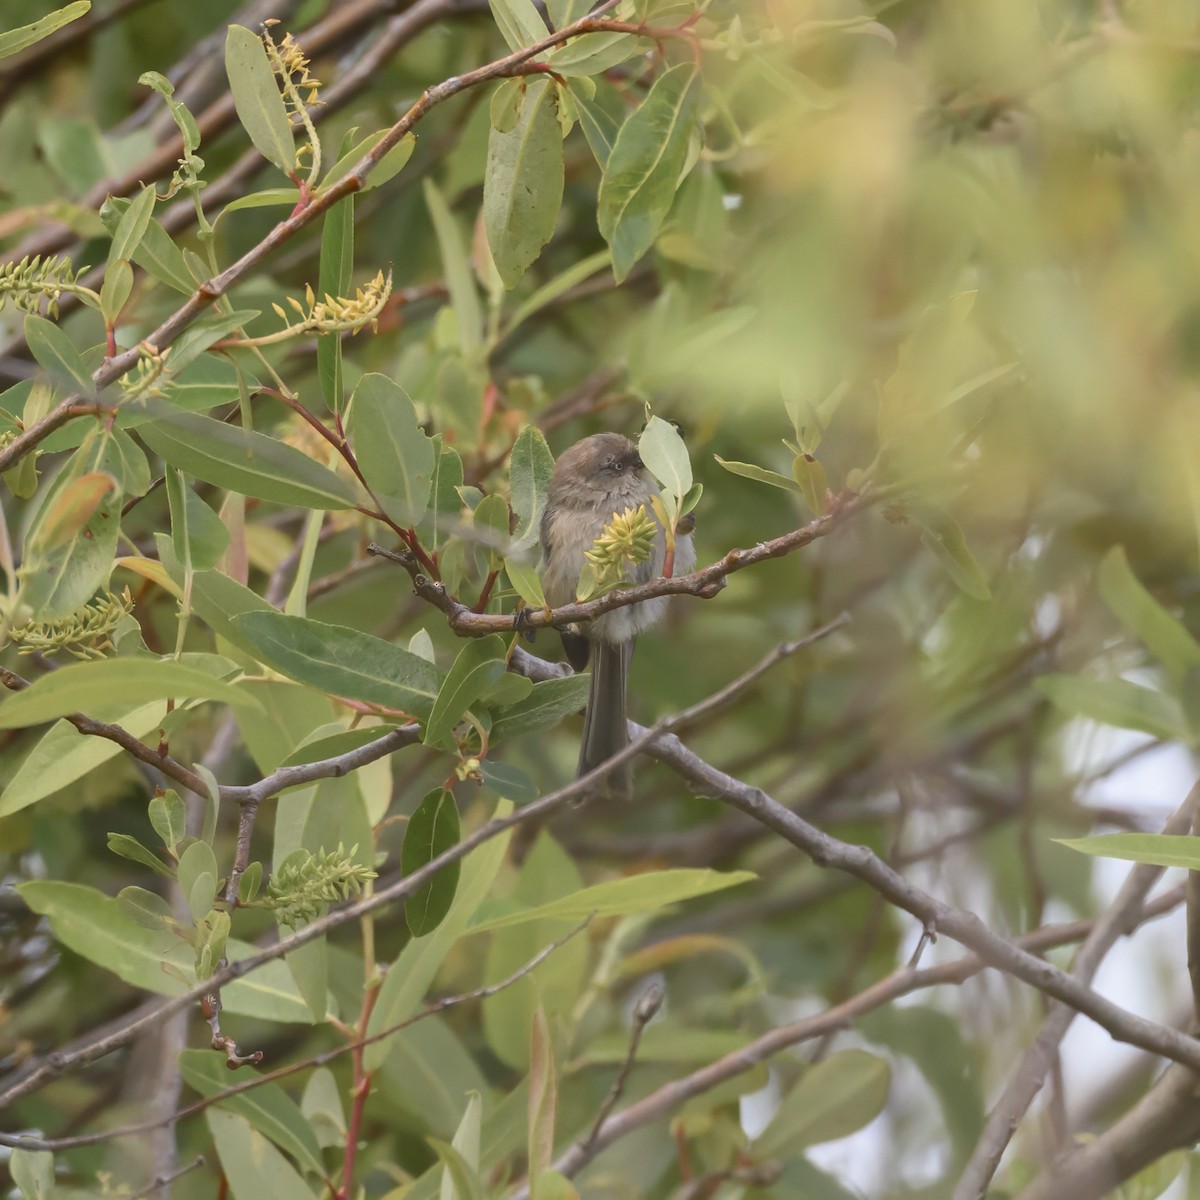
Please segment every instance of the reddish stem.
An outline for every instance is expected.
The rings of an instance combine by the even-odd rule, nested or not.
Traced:
[[[352,1053],[353,1075],[353,1103],[346,1136],[342,1187],[337,1200],[350,1200],[355,1164],[365,1105],[370,1089],[371,1074],[364,1069],[365,1046],[360,1045]],[[360,1018],[355,1036],[358,1041],[365,1037],[370,1017],[379,993],[379,984],[370,984],[365,988]]]
[[[495,583],[499,573],[498,570],[491,570],[488,575],[473,609],[474,612],[481,613],[485,611],[488,602]]]

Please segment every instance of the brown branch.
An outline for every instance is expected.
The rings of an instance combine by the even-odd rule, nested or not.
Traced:
[[[846,1029],[862,1016],[911,992],[936,986],[960,984],[992,965],[978,955],[970,954],[955,962],[922,969],[905,966],[846,1001],[823,1012],[777,1028],[691,1074],[667,1084],[604,1121],[598,1131],[593,1130],[573,1144],[555,1161],[554,1168],[568,1177],[575,1175],[604,1149],[630,1133],[670,1113],[684,1102],[742,1073],[791,1046]],[[1025,952],[1038,953],[1079,940],[1094,928],[1094,921],[1079,921],[1066,925],[1045,927],[1013,940]],[[1176,907],[1182,899],[1182,889],[1176,888],[1147,905],[1138,916],[1138,923],[1153,919]],[[527,1200],[527,1189],[519,1188],[509,1200]]]
[[[157,749],[148,746],[119,725],[96,720],[80,713],[69,713],[64,718],[83,734],[101,737],[114,742],[137,759],[190,790],[202,795],[207,794],[207,787],[202,778],[166,754],[160,754]],[[29,680],[5,668],[0,668],[0,684],[14,691],[20,691],[30,686]]]
[[[529,60],[582,33],[604,31],[610,23],[597,15],[614,6],[618,0],[605,0],[593,13],[531,45],[460,76],[453,76],[429,87],[345,177],[318,192],[307,204],[276,225],[264,238],[225,270],[201,284],[197,291],[141,343],[105,361],[92,377],[97,391],[109,385],[133,368],[140,359],[142,345],[149,344],[161,353],[206,310],[273,252],[345,197],[361,190],[369,174],[431,109],[473,86],[515,74]],[[86,398],[71,394],[39,422],[31,426],[0,451],[0,473],[14,465],[70,419],[70,408]]]
[[[356,1039],[298,1062],[259,1075],[187,1105],[167,1116],[94,1133],[54,1139],[42,1139],[0,1133],[0,1145],[24,1147],[31,1150],[59,1151],[93,1145],[123,1137],[142,1135],[167,1124],[174,1124],[215,1104],[313,1068],[323,1067],[345,1054],[360,1052],[367,1047],[385,1040],[423,1020],[466,1002],[487,999],[510,987],[530,974],[556,951],[586,929],[595,917],[590,914],[579,923],[540,950],[524,964],[500,981],[436,1000],[409,1017],[374,1034]]]
[[[1050,1010],[1034,1043],[1026,1051],[998,1101],[994,1105],[954,1191],[954,1200],[976,1200],[986,1195],[1004,1151],[1033,1100],[1039,1092],[1065,1034],[1077,1014],[1073,1006],[1060,1004]],[[1099,920],[1078,953],[1071,969],[1071,978],[1089,984],[1112,947],[1126,933],[1132,915],[1139,910],[1146,895],[1162,875],[1162,867],[1137,863],[1128,873],[1114,901]],[[1196,784],[1163,828],[1164,834],[1181,834],[1191,828],[1200,794],[1200,783]],[[1192,909],[1189,893],[1189,919]]]
[[[530,610],[523,617],[523,628],[531,630],[593,620],[613,610],[648,599],[676,595],[690,595],[706,599],[716,596],[724,587],[729,574],[796,551],[829,534],[843,522],[879,501],[884,493],[877,491],[863,494],[846,492],[832,501],[827,511],[807,524],[780,537],[762,542],[747,550],[733,548],[714,563],[688,575],[658,578],[636,587],[615,590],[593,600],[570,603],[550,611]],[[368,553],[385,557],[402,565],[413,579],[413,592],[443,612],[451,629],[460,636],[481,637],[496,633],[511,633],[514,627],[512,615],[478,613],[450,596],[443,585],[425,575],[411,553],[390,551],[373,543],[367,547]]]

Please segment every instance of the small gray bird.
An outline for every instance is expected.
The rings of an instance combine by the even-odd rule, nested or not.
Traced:
[[[610,432],[589,436],[569,447],[556,461],[539,532],[544,562],[543,580],[545,599],[553,608],[574,601],[586,555],[613,516],[642,505],[657,522],[649,500],[660,491],[643,463],[633,442],[621,434]],[[664,616],[669,601],[664,596],[612,610],[588,624],[582,633],[561,632],[572,667],[581,671],[592,654],[591,682],[577,774],[587,774],[627,745],[626,688],[634,637]],[[666,549],[665,533],[660,525],[652,556],[630,568],[631,583],[642,584],[662,574]],[[694,568],[695,554],[690,533],[677,533],[673,574],[689,574]],[[628,795],[632,788],[631,764],[627,762],[616,768],[604,786],[613,794]]]

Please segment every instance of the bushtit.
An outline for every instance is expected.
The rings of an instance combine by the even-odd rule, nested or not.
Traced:
[[[650,501],[660,490],[646,469],[633,442],[621,434],[610,432],[587,437],[568,448],[556,461],[539,532],[544,561],[543,583],[546,600],[553,608],[574,601],[585,557],[613,516],[642,505],[657,524]],[[611,610],[587,624],[582,633],[561,632],[568,656],[577,671],[585,667],[591,650],[591,684],[578,766],[580,776],[600,765],[627,745],[626,684],[635,636],[663,617],[668,601],[664,596]],[[666,537],[660,523],[653,552],[647,560],[632,565],[628,575],[635,585],[661,576],[666,552]],[[695,554],[690,533],[676,535],[674,574],[687,574],[694,568]],[[615,769],[604,786],[614,793],[628,795],[632,785],[631,765],[628,761]]]

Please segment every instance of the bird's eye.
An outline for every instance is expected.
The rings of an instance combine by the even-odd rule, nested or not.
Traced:
[[[617,459],[612,465],[614,470],[619,473],[623,471],[625,465],[623,460]]]

